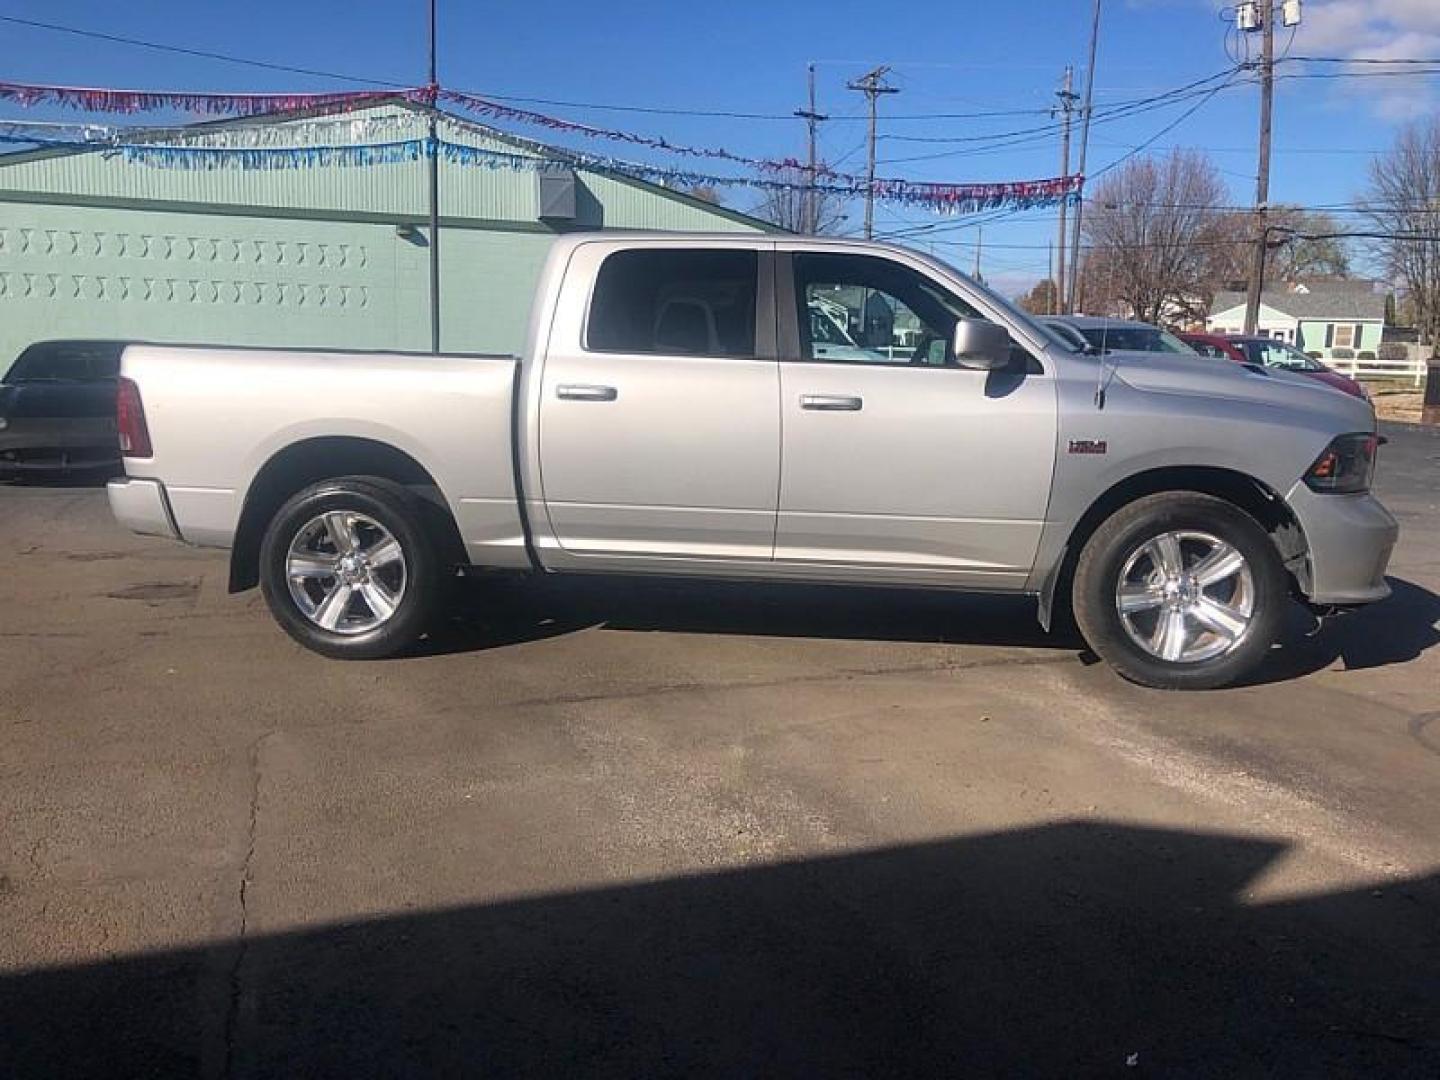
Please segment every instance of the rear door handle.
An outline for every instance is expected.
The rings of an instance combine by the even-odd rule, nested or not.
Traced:
[[[605,402],[617,400],[618,391],[615,387],[609,386],[586,384],[562,384],[557,387],[557,398],[568,400]]]
[[[822,411],[860,411],[863,406],[863,398],[856,396],[828,395],[817,394],[805,394],[800,397],[801,408],[805,410]]]

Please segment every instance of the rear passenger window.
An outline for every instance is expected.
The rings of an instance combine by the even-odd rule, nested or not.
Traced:
[[[587,321],[586,346],[590,351],[674,355],[749,357],[755,355],[758,252],[741,250],[638,250],[620,251],[605,259],[598,274]]]

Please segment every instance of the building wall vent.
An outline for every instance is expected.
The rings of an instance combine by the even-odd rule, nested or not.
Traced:
[[[548,222],[574,222],[577,215],[577,179],[573,169],[563,166],[537,170],[539,219]]]

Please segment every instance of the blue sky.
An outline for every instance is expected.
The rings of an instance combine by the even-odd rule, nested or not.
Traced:
[[[441,80],[477,92],[582,102],[785,114],[804,102],[806,63],[816,63],[821,108],[835,118],[821,128],[824,158],[863,172],[863,99],[843,84],[878,63],[888,63],[902,92],[882,100],[881,174],[957,182],[1045,177],[1058,172],[1058,138],[1048,134],[1008,147],[906,142],[896,137],[951,138],[985,136],[1048,123],[1043,114],[940,120],[900,119],[910,114],[1048,109],[1066,63],[1082,81],[1091,0],[1039,0],[983,4],[917,0],[894,6],[851,0],[721,3],[441,0]],[[247,4],[0,0],[0,13],[382,81],[423,83],[425,68],[424,0],[252,0]],[[1282,81],[1277,99],[1272,199],[1310,205],[1345,203],[1363,189],[1369,154],[1388,145],[1398,124],[1436,105],[1437,79],[1426,78]],[[13,80],[164,89],[264,90],[345,88],[351,84],[96,41],[2,23],[6,77]],[[1192,0],[1106,0],[1097,70],[1097,107],[1159,93],[1228,68],[1227,33],[1216,5]],[[1309,0],[1291,51],[1311,55],[1440,56],[1440,0]],[[567,117],[757,156],[800,155],[805,134],[799,120],[743,120],[534,106]],[[1258,90],[1249,84],[1221,92],[1153,145],[1203,148],[1212,153],[1237,204],[1253,198]],[[1045,274],[1055,211],[1039,210],[989,224],[984,235],[986,275],[1012,292]],[[1147,140],[1196,103],[1194,99],[1092,129],[1091,173]],[[942,227],[913,241],[970,266],[975,232],[916,209],[878,209],[878,231],[936,222]],[[758,196],[731,188],[726,203],[747,210]],[[11,105],[0,116],[23,118]]]

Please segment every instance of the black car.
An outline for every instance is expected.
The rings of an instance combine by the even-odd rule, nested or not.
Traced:
[[[115,420],[117,381],[123,343],[96,341],[52,341],[33,344],[23,351],[0,383],[0,479],[34,474],[117,470],[121,459]]]

